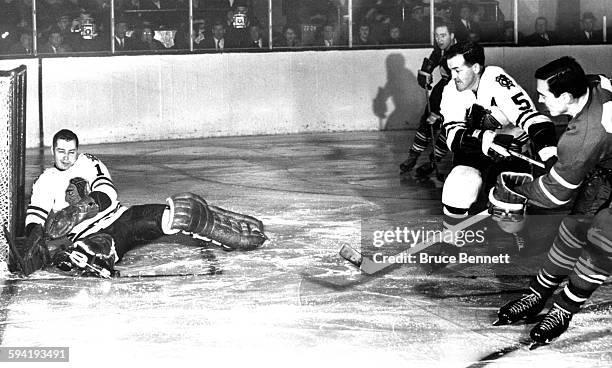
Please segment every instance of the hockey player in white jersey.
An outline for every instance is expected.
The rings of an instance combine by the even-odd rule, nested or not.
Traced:
[[[550,119],[535,110],[533,102],[523,88],[507,73],[501,68],[496,66],[485,66],[485,57],[483,48],[477,44],[469,42],[462,42],[451,47],[447,53],[448,63],[451,73],[452,80],[445,88],[442,95],[441,112],[443,119],[443,126],[447,134],[447,143],[453,154],[453,167],[444,184],[442,198],[445,226],[449,227],[459,222],[467,216],[471,206],[475,203],[482,188],[491,185],[499,172],[507,170],[530,171],[529,167],[525,162],[512,158],[507,150],[523,151],[528,148],[527,142],[531,141],[531,147],[542,161],[552,162],[556,153],[556,136],[554,126]]]
[[[157,239],[162,236],[183,232],[220,246],[227,250],[251,250],[261,245],[267,239],[263,232],[263,224],[253,217],[225,210],[208,204],[204,199],[193,193],[183,193],[172,195],[165,204],[149,204],[126,207],[120,204],[116,190],[107,167],[95,156],[85,153],[80,154],[78,137],[71,130],[59,130],[53,138],[54,167],[45,170],[33,185],[31,200],[26,212],[26,237],[23,249],[12,249],[10,265],[11,270],[27,275],[52,263],[66,271],[77,269],[99,276],[111,276],[114,272],[114,265],[128,251],[136,245]],[[55,248],[48,249],[48,239],[66,239]]]

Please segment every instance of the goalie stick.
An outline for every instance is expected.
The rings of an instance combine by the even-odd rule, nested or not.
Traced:
[[[379,272],[393,264],[394,263],[382,262],[375,262],[369,258],[363,257],[363,255],[348,245],[343,245],[339,251],[340,256],[359,268],[363,272],[369,275]],[[487,209],[449,228],[448,231],[457,232],[475,224],[489,217],[488,209]],[[435,239],[420,242],[406,250],[395,255],[395,257],[403,257],[423,251],[432,245],[439,242]]]

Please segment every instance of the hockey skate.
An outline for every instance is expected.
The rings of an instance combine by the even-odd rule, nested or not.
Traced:
[[[514,323],[524,318],[537,315],[544,307],[546,300],[536,293],[532,292],[527,294],[516,300],[509,302],[500,308],[498,312],[498,319],[492,324],[495,326],[510,324]]]
[[[416,177],[422,179],[429,177],[431,173],[435,170],[436,166],[436,164],[433,160],[423,164],[416,168],[415,171]]]
[[[432,153],[429,157],[430,161],[421,165],[415,169],[415,175],[417,179],[427,179],[435,171],[436,177],[439,181],[444,182],[444,175],[438,171],[438,162]]]
[[[566,331],[573,316],[572,313],[554,304],[548,313],[541,322],[536,325],[530,332],[530,336],[533,342],[530,347],[530,351],[544,345],[549,344],[552,340],[560,336],[564,332]]]
[[[402,174],[405,173],[409,172],[413,169],[417,162],[419,156],[418,155],[410,154],[410,156],[405,161],[400,164],[400,169]]]

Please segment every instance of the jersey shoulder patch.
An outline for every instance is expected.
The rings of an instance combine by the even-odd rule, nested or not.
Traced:
[[[495,79],[496,82],[500,84],[500,86],[501,86],[508,89],[508,90],[515,86],[515,85],[511,79],[505,74],[501,73]]]
[[[99,160],[95,155],[88,153],[83,153],[83,157],[84,156],[90,160],[93,161],[99,161]]]

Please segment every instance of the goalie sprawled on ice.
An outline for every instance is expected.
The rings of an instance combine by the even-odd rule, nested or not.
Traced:
[[[114,265],[131,249],[136,245],[152,241],[165,235],[183,232],[228,250],[253,250],[266,241],[262,222],[253,217],[233,212],[210,205],[201,197],[192,193],[183,193],[172,195],[165,204],[149,204],[126,207],[119,202],[117,192],[107,168],[97,157],[86,153],[79,154],[78,148],[79,142],[75,132],[63,129],[54,136],[52,149],[55,167],[46,169],[33,185],[31,201],[26,213],[26,236],[24,246],[11,248],[10,270],[27,275],[50,264],[56,265],[64,271],[81,270],[85,273],[106,277],[115,274]],[[49,250],[48,239],[65,239],[65,241],[53,242],[56,246]]]

